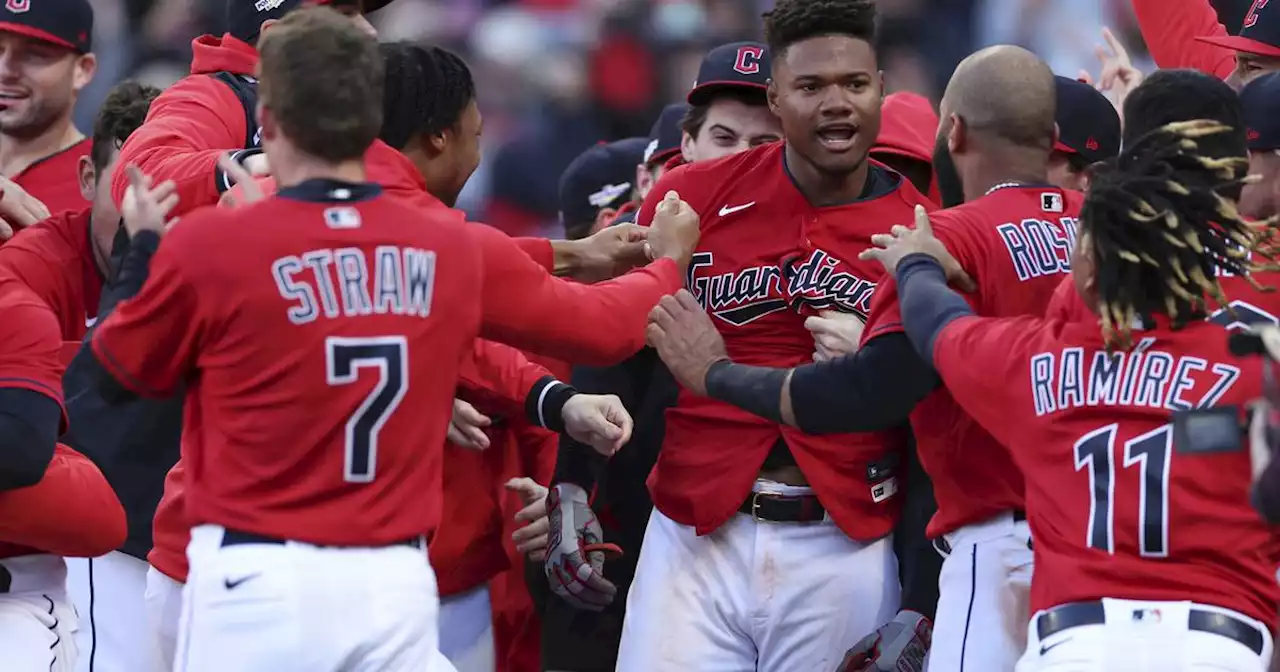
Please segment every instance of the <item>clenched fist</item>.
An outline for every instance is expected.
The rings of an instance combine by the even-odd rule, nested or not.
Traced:
[[[565,433],[577,441],[592,447],[603,455],[610,456],[629,441],[632,433],[633,420],[617,395],[596,395],[579,393],[572,396],[564,405],[561,412],[564,423]]]
[[[688,266],[700,237],[700,221],[698,213],[674,191],[668,191],[663,200],[657,206],[649,229],[647,245],[650,259],[666,258],[674,259],[682,269]]]

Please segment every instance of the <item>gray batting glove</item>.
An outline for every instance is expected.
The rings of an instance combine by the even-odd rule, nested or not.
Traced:
[[[544,570],[553,592],[571,605],[584,610],[601,611],[613,601],[617,591],[616,586],[603,577],[604,562],[610,552],[622,553],[618,547],[603,543],[602,530],[588,502],[587,492],[580,486],[569,483],[560,483],[551,487],[547,500],[549,527],[549,538]]]
[[[847,652],[844,659],[837,668],[836,672],[921,672],[924,668],[925,657],[931,644],[932,626],[928,618],[914,611],[901,611],[892,620],[861,640]]]

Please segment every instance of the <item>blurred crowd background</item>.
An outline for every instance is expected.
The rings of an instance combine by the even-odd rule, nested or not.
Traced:
[[[384,40],[408,40],[434,43],[461,53],[473,68],[484,118],[484,160],[460,202],[475,218],[516,233],[556,236],[558,177],[566,165],[587,146],[602,141],[646,134],[661,105],[682,98],[694,79],[701,55],[711,46],[734,40],[761,38],[759,15],[773,4],[771,0],[398,0],[370,17]],[[1058,74],[1075,75],[1082,69],[1097,74],[1101,26],[1110,26],[1131,51],[1136,66],[1151,68],[1127,0],[878,0],[882,20],[880,54],[888,91],[911,90],[937,100],[956,63],[975,48],[997,43],[1023,44],[1043,56]],[[91,91],[80,102],[77,119],[81,129],[88,130],[93,113],[112,83],[131,76],[165,87],[187,72],[191,38],[202,33],[222,33],[224,0],[91,0],[96,10],[95,48],[102,67]],[[1213,0],[1226,26],[1238,28],[1251,0]]]

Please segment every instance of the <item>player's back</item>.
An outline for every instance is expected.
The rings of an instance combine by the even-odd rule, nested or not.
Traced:
[[[476,247],[456,219],[437,221],[381,196],[378,187],[311,181],[252,206],[195,222],[204,228],[186,239],[188,249],[205,259],[197,262],[207,310],[195,381],[189,385],[184,454],[190,475],[189,508],[194,524],[215,523],[253,533],[329,545],[383,545],[425,534],[437,521],[440,504],[440,460],[460,358],[478,332],[480,307],[474,290],[482,272]],[[256,224],[222,232],[210,230],[232,219]]]
[[[966,295],[977,314],[986,317],[1008,317],[1043,313],[1060,281],[1070,270],[1071,254],[1076,234],[1076,221],[1084,198],[1076,192],[1038,185],[999,187],[980,199],[930,215],[935,233],[977,283],[977,292]],[[938,387],[917,405],[910,417],[923,467],[932,475],[939,508],[928,529],[929,536],[945,534],[1004,512],[1023,508],[1023,478],[1004,448],[959,406],[945,387]],[[887,278],[877,292],[865,340],[902,329],[896,294],[896,283]]]
[[[1094,320],[1079,322],[1048,321],[1028,335],[1029,325],[1012,325],[1005,339],[1012,367],[1023,379],[1010,382],[1024,397],[988,411],[983,423],[1008,444],[1026,476],[1026,496],[1037,556],[1032,610],[1103,597],[1154,600],[1189,600],[1226,607],[1272,624],[1279,595],[1268,550],[1271,533],[1250,505],[1251,464],[1248,450],[1238,444],[1204,441],[1211,418],[1198,416],[1198,427],[1182,433],[1173,422],[1173,413],[1191,409],[1222,408],[1216,422],[1237,423],[1244,405],[1260,395],[1260,369],[1229,354],[1223,330],[1208,322],[1194,322],[1178,332],[1163,326],[1134,332],[1135,348],[1108,353]]]

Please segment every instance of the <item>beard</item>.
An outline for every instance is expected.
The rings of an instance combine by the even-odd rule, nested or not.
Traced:
[[[936,139],[933,155],[933,169],[943,207],[948,208],[957,206],[965,202],[963,184],[947,145],[947,141],[945,135],[941,135]]]
[[[33,95],[19,105],[0,110],[0,133],[12,137],[25,140],[38,137],[49,130],[53,125],[70,107],[70,100],[54,100]]]

